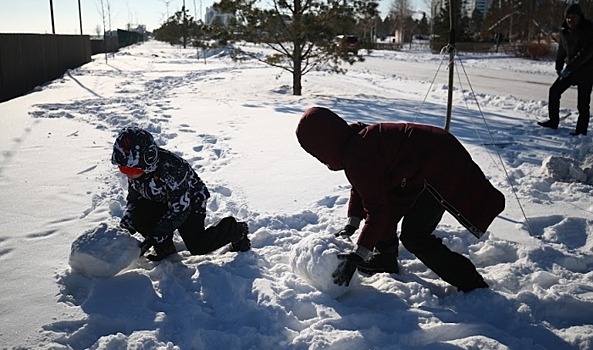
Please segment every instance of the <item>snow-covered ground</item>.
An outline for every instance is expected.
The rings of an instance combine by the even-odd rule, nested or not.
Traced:
[[[534,121],[546,118],[547,88],[538,99],[509,92],[506,84],[520,74],[529,74],[536,81],[553,82],[553,63],[528,61],[498,55],[460,57],[465,68],[497,70],[501,82],[481,91],[479,76],[454,90],[451,132],[461,140],[495,186],[507,196],[506,208],[482,239],[477,240],[447,214],[435,233],[452,249],[470,257],[492,288],[463,294],[446,284],[402,247],[400,251],[401,274],[358,277],[349,288],[336,288],[329,280],[335,253],[352,245],[331,235],[345,224],[349,186],[342,172],[332,172],[300,148],[293,132],[304,109],[318,104],[332,109],[350,122],[409,121],[443,126],[447,100],[446,73],[444,68],[434,82],[394,72],[406,62],[437,71],[442,57],[424,53],[376,51],[344,76],[314,71],[303,78],[303,96],[292,96],[291,75],[252,60],[236,63],[223,54],[196,60],[195,51],[153,42],[125,49],[106,62],[102,56],[23,97],[0,103],[0,265],[0,346],[11,349],[494,349],[593,349],[593,210],[590,171],[593,143],[590,136],[569,137],[576,124],[576,108],[571,97],[563,101],[563,114],[573,111],[557,131],[538,127]],[[127,265],[130,241],[117,226],[125,200],[125,180],[109,162],[113,140],[119,129],[132,123],[152,131],[160,145],[183,156],[194,166],[211,191],[207,221],[209,225],[230,214],[250,224],[253,250],[235,254],[225,247],[207,256],[190,256],[179,237],[174,238],[180,253],[157,264],[139,258],[115,275],[104,262]],[[526,91],[536,91],[534,82],[514,82]],[[80,237],[94,237],[96,243],[85,249]],[[474,87],[477,102],[471,98],[470,86]]]

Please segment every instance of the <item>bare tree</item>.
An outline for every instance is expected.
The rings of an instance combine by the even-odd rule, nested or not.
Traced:
[[[107,22],[109,25],[109,32],[111,32],[111,0],[98,0],[99,12],[102,18],[103,26],[103,41],[104,45],[105,57],[106,63],[108,59],[107,50],[107,39],[106,34]]]
[[[163,2],[166,6],[166,10],[167,10],[166,14],[166,18],[168,19],[170,15],[169,14],[169,4],[170,4],[172,0],[161,0],[161,2]]]
[[[393,0],[393,1],[390,7],[390,13],[393,18],[395,22],[395,26],[393,29],[394,35],[396,36],[396,40],[400,38],[402,44],[407,33],[408,28],[407,27],[408,18],[410,18],[412,12],[410,6],[409,0]]]

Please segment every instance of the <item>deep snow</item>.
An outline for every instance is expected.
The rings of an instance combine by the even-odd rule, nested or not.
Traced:
[[[291,96],[291,76],[252,60],[236,63],[223,54],[213,54],[206,60],[195,58],[196,53],[153,41],[122,50],[106,63],[103,55],[22,97],[0,104],[1,151],[0,174],[0,257],[3,281],[0,285],[0,343],[3,348],[40,349],[593,349],[593,255],[591,187],[587,174],[593,145],[590,137],[567,136],[575,126],[576,106],[563,100],[563,113],[573,112],[556,131],[535,126],[536,118],[546,118],[546,95],[537,100],[507,93],[504,83],[519,73],[553,81],[553,63],[528,61],[499,55],[460,56],[466,66],[500,71],[499,93],[477,90],[473,101],[469,83],[455,89],[451,132],[461,140],[495,186],[507,196],[506,208],[481,240],[476,239],[447,214],[435,232],[453,249],[470,257],[492,288],[463,294],[446,284],[402,247],[400,251],[401,274],[358,277],[350,288],[338,288],[325,279],[336,264],[330,257],[352,245],[331,235],[345,224],[349,186],[342,172],[332,172],[300,148],[293,132],[304,109],[316,105],[327,106],[349,121],[412,121],[442,126],[446,109],[447,76],[443,70],[434,83],[391,73],[389,67],[411,61],[436,72],[441,57],[427,53],[376,51],[344,76],[314,71],[303,78],[303,96]],[[120,128],[132,124],[148,128],[162,146],[188,159],[211,190],[207,221],[208,225],[230,214],[249,223],[254,248],[248,253],[232,253],[227,247],[206,256],[190,256],[177,236],[178,254],[159,263],[136,258],[128,266],[128,256],[136,254],[133,240],[116,227],[125,202],[125,180],[109,162],[113,139]],[[85,237],[98,243],[84,245]]]

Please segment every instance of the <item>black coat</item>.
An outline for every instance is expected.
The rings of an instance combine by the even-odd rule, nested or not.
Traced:
[[[556,57],[555,68],[558,71],[563,69],[566,63],[566,69],[571,72],[571,77],[575,83],[585,78],[593,80],[593,22],[581,16],[578,26],[574,29],[570,29],[565,21],[562,26],[560,41]]]

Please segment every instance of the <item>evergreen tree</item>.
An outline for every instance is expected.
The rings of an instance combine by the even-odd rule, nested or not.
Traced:
[[[239,53],[248,55],[265,63],[290,72],[293,78],[293,95],[301,95],[302,91],[301,77],[310,71],[328,67],[333,72],[344,73],[341,63],[352,63],[364,60],[360,55],[342,51],[336,43],[336,36],[343,34],[352,34],[358,21],[371,19],[377,15],[378,3],[372,0],[330,0],[326,1],[314,0],[273,0],[272,5],[264,8],[257,7],[257,0],[223,0],[213,6],[220,12],[234,14],[231,26],[225,29],[232,40],[245,40],[267,46],[275,52],[262,57],[239,49]]]
[[[435,41],[442,43],[450,41],[451,23],[451,19],[454,19],[455,42],[467,39],[467,27],[470,20],[462,15],[461,6],[462,2],[461,0],[445,0],[444,5],[435,20],[435,24],[434,33],[436,37]],[[453,1],[453,16],[451,16],[451,8],[450,4]]]
[[[192,38],[195,38],[199,32],[198,24],[195,22],[193,17],[189,15],[187,9],[183,8],[180,12],[179,10],[157,29],[154,31],[155,39],[161,41],[167,42],[173,45],[180,44],[184,44]]]
[[[423,35],[429,35],[430,33],[430,25],[429,23],[425,12],[423,12],[423,16],[422,17],[417,23],[417,33]]]

